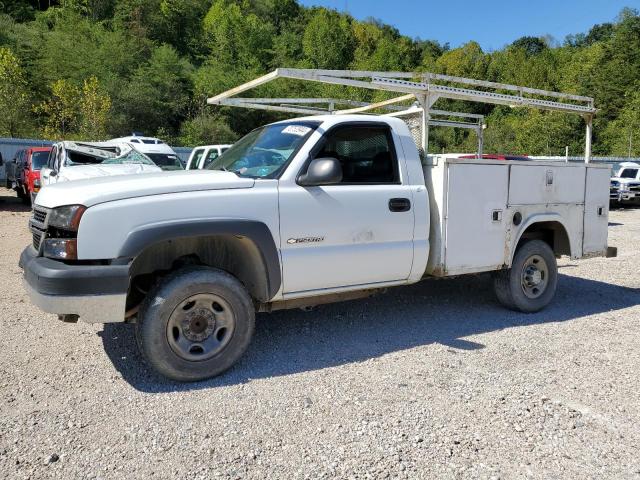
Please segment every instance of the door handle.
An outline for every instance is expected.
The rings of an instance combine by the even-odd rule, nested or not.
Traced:
[[[411,208],[411,203],[409,199],[405,198],[391,198],[388,205],[391,212],[408,212]]]

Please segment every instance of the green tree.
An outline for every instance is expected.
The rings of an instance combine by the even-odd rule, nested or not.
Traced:
[[[5,13],[20,21],[27,21],[33,19],[38,2],[36,1],[14,0],[2,0],[0,3],[0,12]]]
[[[207,11],[208,7],[208,2],[200,0],[161,0],[159,7],[162,15],[164,35],[162,41],[170,44],[176,48],[181,54],[186,54],[200,51],[198,43],[202,42],[202,22]]]
[[[255,14],[249,11],[249,4],[245,1],[235,3],[228,0],[216,0],[204,18],[204,37],[211,54],[211,60],[228,66],[232,65],[236,68],[257,69],[264,69],[270,62],[272,51],[272,41],[274,33],[273,25],[265,22]]]
[[[233,143],[238,139],[238,135],[234,132],[222,118],[206,113],[204,113],[186,121],[182,125],[179,140],[182,145],[189,146],[216,144]]]
[[[192,86],[191,77],[192,66],[185,59],[181,58],[173,47],[167,45],[163,45],[153,50],[150,60],[136,69],[126,87],[119,95],[119,107],[123,115],[123,121],[118,127],[123,134],[135,130],[140,130],[151,133],[156,131],[161,127],[172,133],[178,131],[180,124],[186,117],[190,103]]]
[[[486,77],[487,70],[489,62],[489,56],[485,54],[479,44],[475,42],[470,42],[459,48],[447,51],[440,57],[436,60],[436,66],[440,72],[449,75],[467,77],[481,79]]]
[[[618,156],[640,156],[640,84],[636,88],[629,92],[626,99],[625,105],[616,119],[607,124],[602,136],[607,150],[611,155]]]
[[[25,130],[28,125],[28,120],[30,116],[29,105],[29,96],[27,80],[16,56],[8,48],[0,47],[0,135],[14,137],[21,135]]]
[[[83,138],[96,140],[103,139],[107,136],[107,129],[108,117],[111,106],[111,100],[108,94],[104,92],[95,76],[92,76],[84,81],[82,89],[82,96],[79,107],[81,118],[81,123],[79,133]]]
[[[76,85],[69,81],[64,79],[60,79],[51,85],[51,97],[35,108],[36,112],[43,114],[45,118],[44,126],[42,132],[44,138],[53,140],[69,138],[69,136],[75,135],[80,124],[80,117],[81,91]]]
[[[547,47],[546,43],[539,37],[525,36],[518,39],[511,44],[512,47],[522,49],[526,52],[527,55],[536,55],[544,51]]]
[[[308,65],[314,68],[333,69],[346,69],[353,59],[353,52],[355,45],[355,41],[349,19],[345,16],[340,15],[335,11],[323,9],[317,9],[312,13],[305,30],[302,42],[304,57]]]

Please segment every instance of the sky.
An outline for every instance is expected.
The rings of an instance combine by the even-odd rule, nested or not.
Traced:
[[[397,28],[403,35],[449,43],[453,49],[471,40],[477,41],[485,51],[497,50],[523,36],[543,36],[549,34],[561,43],[567,34],[586,33],[594,24],[613,21],[625,6],[640,9],[640,0],[488,0],[482,1],[460,0],[299,0],[305,6],[323,6],[341,11],[346,11],[359,20],[374,17]]]

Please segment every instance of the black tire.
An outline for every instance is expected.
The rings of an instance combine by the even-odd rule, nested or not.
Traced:
[[[519,245],[514,257],[511,268],[497,272],[494,276],[494,289],[499,302],[507,308],[524,313],[532,313],[542,310],[554,299],[558,279],[556,258],[551,248],[546,242],[539,240],[531,240]]]
[[[31,205],[31,198],[29,193],[27,191],[26,195],[23,191],[21,198],[22,202],[26,205]]]
[[[217,376],[231,367],[245,352],[252,338],[255,322],[255,310],[250,296],[244,286],[233,276],[223,271],[207,267],[190,267],[175,272],[166,277],[149,292],[140,309],[136,326],[136,338],[141,353],[150,366],[164,376],[177,381],[197,381]],[[224,329],[224,336],[219,335]]]

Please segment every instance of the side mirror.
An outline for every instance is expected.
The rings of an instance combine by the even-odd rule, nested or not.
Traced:
[[[342,168],[339,160],[332,158],[318,158],[311,161],[309,165],[306,173],[301,175],[298,179],[298,184],[302,186],[314,186],[338,184],[342,181]]]
[[[52,177],[56,177],[58,173],[57,170],[51,170],[50,175]]]

